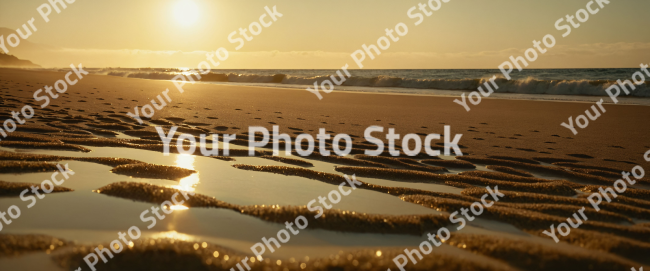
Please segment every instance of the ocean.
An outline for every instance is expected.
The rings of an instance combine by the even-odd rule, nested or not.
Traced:
[[[336,86],[335,90],[342,91],[389,93],[450,96],[459,96],[464,92],[473,91],[493,76],[498,76],[496,81],[499,87],[490,98],[541,100],[576,101],[593,102],[607,96],[606,89],[618,80],[631,80],[633,74],[641,70],[637,68],[610,68],[606,69],[525,69],[521,72],[515,71],[511,73],[512,80],[506,80],[498,69],[415,69],[349,70],[352,76],[340,86]],[[321,82],[328,79],[338,70],[319,69],[233,69],[231,70],[214,70],[208,74],[202,75],[201,83],[225,84],[306,89],[313,86],[314,82]],[[90,73],[135,78],[165,80],[170,80],[179,73],[188,73],[188,68],[89,68]],[[628,96],[620,98],[622,104],[631,104],[650,105],[650,80],[647,80]]]

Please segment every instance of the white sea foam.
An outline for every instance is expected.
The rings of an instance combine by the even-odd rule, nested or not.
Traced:
[[[492,70],[351,70],[353,76],[347,79],[337,90],[349,91],[407,93],[439,95],[441,90],[471,91],[475,90],[489,79],[496,72]],[[536,76],[521,77],[510,80],[498,77],[496,81],[499,87],[496,93],[543,95],[607,96],[605,89],[616,83],[616,79],[629,77],[629,69],[576,69],[572,70],[535,70],[530,72]],[[334,73],[330,70],[233,70],[202,75],[202,82],[218,82],[238,84],[266,84],[270,86],[288,87],[293,88],[311,85],[315,82],[320,83],[328,78]],[[106,68],[93,70],[92,73],[133,78],[170,80],[178,74],[186,71],[182,69],[123,69]],[[650,80],[640,86],[629,96],[636,97],[650,97]],[[518,98],[527,98],[518,94]]]

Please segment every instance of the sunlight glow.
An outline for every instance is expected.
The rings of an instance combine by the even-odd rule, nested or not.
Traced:
[[[166,232],[162,232],[155,234],[154,234],[150,237],[155,238],[166,238],[184,241],[191,241],[195,239],[194,237],[186,234],[175,232],[177,231],[168,231]]]
[[[178,210],[188,210],[189,208],[185,206],[181,205],[174,205],[168,208],[175,211]]]
[[[199,13],[199,8],[194,1],[190,0],[179,0],[174,7],[174,16],[176,20],[180,25],[187,26],[193,25],[198,19]]]
[[[185,191],[191,192],[195,191],[195,187],[199,184],[200,180],[199,177],[199,173],[196,173],[184,178],[179,181],[179,185],[171,186],[173,188]],[[182,154],[177,155],[176,166],[183,168],[195,170],[194,169],[195,156],[192,155]],[[181,207],[176,207],[179,208]]]
[[[195,158],[193,155],[183,154],[178,154],[175,163],[176,161],[176,166],[187,169],[194,169],[194,164]]]

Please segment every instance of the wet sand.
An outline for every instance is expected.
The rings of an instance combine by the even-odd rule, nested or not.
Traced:
[[[601,204],[602,211],[596,213],[585,198],[587,194],[613,185],[622,170],[629,171],[636,163],[649,170],[643,155],[650,147],[645,117],[650,107],[605,105],[607,112],[575,136],[559,124],[583,112],[592,104],[485,99],[469,113],[446,97],[335,92],[324,96],[322,102],[304,90],[200,84],[185,84],[183,95],[177,92],[172,82],[89,75],[42,110],[32,98],[34,91],[63,77],[65,73],[0,69],[0,115],[5,118],[25,104],[33,105],[37,115],[0,142],[0,159],[6,169],[0,175],[4,186],[13,189],[9,197],[0,197],[0,206],[20,205],[25,214],[0,233],[0,266],[38,270],[87,270],[82,258],[98,244],[106,245],[133,224],[144,230],[143,237],[98,270],[143,270],[151,268],[226,270],[251,253],[249,248],[263,237],[273,236],[297,215],[311,215],[304,205],[346,181],[342,174],[355,174],[359,181],[357,189],[319,219],[308,218],[312,225],[262,262],[249,262],[254,270],[398,270],[391,260],[406,248],[413,249],[426,239],[426,233],[445,225],[452,230],[452,238],[417,264],[406,265],[409,270],[557,270],[564,268],[599,270],[622,270],[650,263],[646,256],[650,249],[650,203],[647,176],[612,202]],[[306,157],[269,157],[269,148],[257,148],[256,157],[246,157],[247,131],[249,126],[263,126],[270,130],[273,124],[292,136],[302,133],[316,134],[321,127],[332,133],[347,133],[353,137],[355,153],[346,157],[313,155]],[[369,157],[358,153],[369,146],[363,139],[363,131],[372,124],[395,129],[397,133],[442,134],[444,125],[451,125],[451,134],[463,133],[460,143],[465,157]],[[171,125],[180,125],[179,131],[197,136],[202,133],[239,134],[231,150],[231,157],[173,154],[165,156],[154,126],[168,130]],[[35,209],[27,209],[15,195],[21,188],[49,177],[55,163],[68,164],[76,175],[65,182],[63,189],[39,201]],[[505,197],[459,233],[448,221],[449,213],[467,207],[487,192],[484,186],[498,186]],[[149,231],[137,216],[143,211],[166,200],[179,190],[196,192],[195,198]],[[591,219],[557,244],[541,231],[564,220],[584,205]],[[147,104],[168,87],[172,101],[143,126],[125,116],[135,107]]]
[[[200,83],[184,85],[185,92],[181,94],[170,81],[163,81],[92,75],[88,75],[76,85],[71,87],[47,108],[55,110],[69,108],[69,114],[77,115],[102,114],[124,115],[136,106],[143,107],[168,87],[172,102],[154,115],[153,119],[180,118],[186,122],[204,123],[206,128],[214,133],[237,133],[239,138],[245,139],[241,132],[247,132],[249,126],[264,126],[271,131],[272,125],[279,125],[282,133],[317,133],[319,127],[335,133],[345,133],[363,138],[363,131],[372,124],[394,129],[402,135],[409,133],[443,133],[443,125],[450,125],[452,134],[463,134],[460,144],[467,146],[464,152],[476,155],[504,155],[524,157],[555,157],[588,162],[595,165],[629,168],[633,164],[643,163],[642,155],[650,146],[647,140],[650,129],[644,116],[650,115],[650,107],[605,104],[607,112],[574,135],[560,124],[568,121],[568,117],[582,114],[593,104],[583,103],[485,99],[469,112],[453,102],[453,98],[428,96],[333,92],[320,101],[312,94],[304,90],[218,85]],[[64,73],[0,69],[0,90],[23,103],[33,102],[32,93],[45,84],[49,85],[63,77]],[[39,110],[36,115],[47,113]]]

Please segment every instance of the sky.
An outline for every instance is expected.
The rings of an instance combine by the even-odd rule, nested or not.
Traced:
[[[103,1],[77,0],[58,14],[54,10],[46,23],[37,10],[46,0],[1,0],[0,5],[0,26],[14,30],[32,18],[38,30],[15,48],[8,47],[10,53],[46,67],[63,67],[82,62],[86,67],[194,67],[205,58],[205,53],[223,47],[230,52],[229,58],[219,66],[224,69],[337,69],[346,64],[358,69],[350,55],[364,45],[376,44],[378,38],[385,35],[385,30],[404,22],[409,31],[373,60],[365,59],[364,69],[417,69],[496,68],[511,55],[518,56],[549,33],[556,38],[556,45],[527,68],[589,68],[638,67],[640,63],[647,63],[650,55],[650,31],[645,20],[650,4],[648,0],[613,0],[565,38],[555,27],[556,21],[585,7],[589,0],[451,0],[416,26],[417,19],[408,18],[407,10],[426,0],[332,0],[326,1],[304,0],[245,1],[227,0],[119,0]],[[266,12],[264,6],[275,7],[284,15],[236,51],[237,44],[229,42],[228,37],[231,32],[247,27]],[[5,39],[9,32],[1,31]]]

